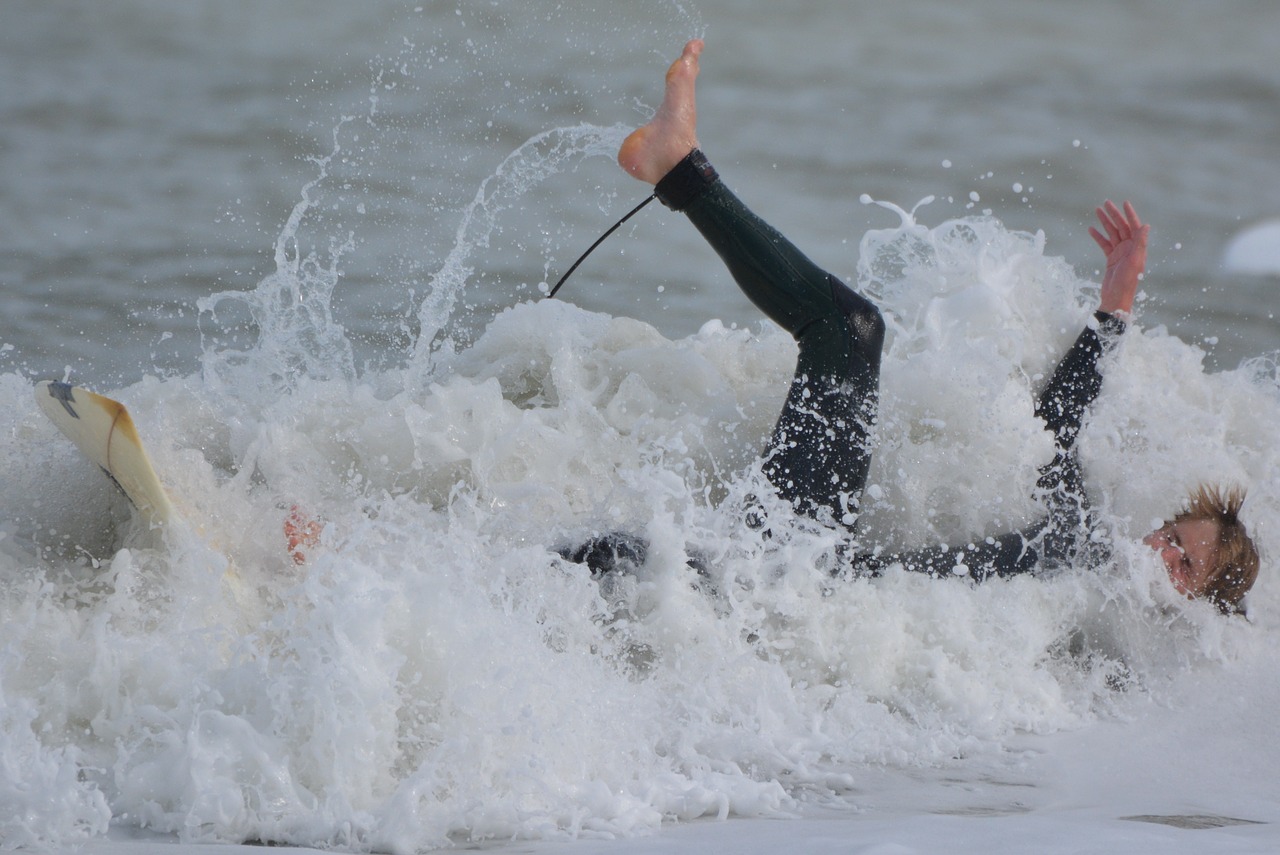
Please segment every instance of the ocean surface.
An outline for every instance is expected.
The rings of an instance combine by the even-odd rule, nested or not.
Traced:
[[[1280,848],[1280,677],[1272,659],[1280,641],[1280,156],[1280,5],[1269,2],[729,2],[554,3],[120,0],[109,4],[13,1],[0,5],[0,498],[0,846],[123,852],[143,845],[268,842],[348,851],[412,852],[462,844],[515,852],[949,851],[1267,852]],[[664,68],[692,35],[707,39],[699,87],[700,141],[728,184],[823,266],[873,295],[888,317],[880,438],[863,532],[890,547],[971,540],[1035,519],[1035,471],[1053,455],[1031,400],[1095,304],[1101,256],[1086,232],[1102,199],[1130,199],[1155,228],[1136,322],[1106,364],[1106,384],[1078,445],[1093,499],[1116,535],[1113,566],[982,585],[897,576],[833,585],[825,571],[834,540],[775,507],[771,541],[743,525],[742,506],[764,493],[753,466],[791,377],[795,347],[739,294],[718,260],[680,216],[650,205],[603,244],[550,301],[541,297],[593,240],[646,195],[612,160],[620,139],[658,104]],[[1140,540],[1199,481],[1239,483],[1265,562],[1245,621],[1178,599]],[[120,494],[35,408],[33,382],[65,378],[125,401],[184,520],[166,532],[145,531]],[[600,585],[554,550],[601,530],[643,533],[652,553],[635,575]],[[296,566],[280,530],[294,506],[324,522],[321,544]],[[709,565],[701,581],[686,566],[695,553]]]

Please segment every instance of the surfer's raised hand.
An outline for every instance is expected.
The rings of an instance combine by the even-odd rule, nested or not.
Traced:
[[[651,120],[633,132],[624,140],[617,157],[619,165],[630,174],[643,181],[655,185],[692,150],[698,147],[696,128],[695,82],[699,69],[699,57],[704,45],[702,39],[691,39],[684,47],[682,54],[669,68],[666,75],[663,101]]]
[[[1106,234],[1091,226],[1088,232],[1103,251],[1106,259],[1106,267],[1102,283],[1099,309],[1104,312],[1130,314],[1141,277],[1145,269],[1147,248],[1150,226],[1142,223],[1131,203],[1126,201],[1122,210],[1108,199],[1102,207],[1096,208],[1096,214]]]

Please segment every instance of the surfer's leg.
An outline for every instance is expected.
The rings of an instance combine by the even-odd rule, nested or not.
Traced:
[[[663,101],[652,119],[626,137],[616,158],[625,171],[655,187],[655,194],[671,209],[685,211],[727,264],[737,283],[758,307],[797,338],[805,326],[832,313],[833,295],[828,276],[785,238],[748,209],[716,179],[716,173],[699,150],[696,129],[696,81],[703,44],[702,39],[692,39],[666,73]],[[879,316],[874,306],[867,303],[856,311]],[[865,301],[850,293],[852,301]]]
[[[884,326],[879,314],[862,313],[827,317],[810,324],[797,337],[799,352],[795,375],[765,455],[764,471],[771,482],[801,512],[827,522],[852,528],[873,455],[872,428],[876,417],[880,355]],[[833,294],[849,293],[842,284],[833,281]]]
[[[568,561],[587,566],[594,579],[612,573],[633,573],[647,561],[649,542],[638,536],[620,532],[611,532],[600,535],[596,535],[579,544],[559,548],[557,552]]]
[[[740,288],[763,312],[794,336],[800,348],[796,373],[765,458],[765,472],[781,494],[803,512],[836,524],[852,525],[857,502],[865,483],[871,456],[871,428],[875,415],[884,324],[877,307],[816,265],[783,236],[745,207],[719,180],[699,152],[693,152],[658,184],[659,199],[673,198],[724,261]]]
[[[721,257],[742,291],[768,316],[794,336],[800,348],[796,374],[766,455],[765,472],[778,490],[804,512],[847,524],[865,482],[870,460],[870,425],[874,421],[884,324],[876,307],[812,262],[776,230],[753,213],[725,187],[701,151],[697,149],[695,88],[703,42],[693,39],[667,72],[663,103],[651,121],[627,137],[618,154],[619,165],[637,178],[655,184],[655,193],[666,206],[684,212]]]
[[[658,184],[659,199],[673,186],[684,212],[722,258],[742,291],[767,315],[793,335],[799,346],[797,367],[786,402],[766,453],[764,471],[776,488],[802,512],[836,524],[853,525],[853,513],[866,480],[871,457],[871,427],[875,417],[884,322],[876,306],[812,262],[779,232],[755,215],[711,173],[696,151]]]
[[[561,546],[555,551],[569,562],[586,565],[592,578],[602,582],[611,576],[637,574],[647,561],[650,547],[649,541],[640,536],[622,532],[611,532],[594,535],[579,544]],[[705,591],[712,590],[708,561],[704,556],[696,552],[688,552],[685,565],[697,574],[696,587]]]

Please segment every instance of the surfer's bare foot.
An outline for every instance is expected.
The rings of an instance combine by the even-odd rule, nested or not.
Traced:
[[[650,184],[656,184],[691,151],[698,147],[696,131],[695,81],[699,70],[699,57],[704,45],[702,39],[692,39],[685,46],[682,54],[669,68],[666,75],[663,101],[652,119],[629,135],[623,143],[617,157],[619,165],[631,175]]]
[[[309,552],[318,546],[324,526],[323,522],[310,516],[297,505],[293,505],[283,524],[283,529],[289,553],[295,564],[301,565],[307,562]]]

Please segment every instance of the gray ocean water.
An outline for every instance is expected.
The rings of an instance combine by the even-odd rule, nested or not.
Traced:
[[[1155,228],[1143,324],[1163,325],[1206,348],[1210,365],[1225,367],[1280,345],[1276,278],[1225,272],[1221,255],[1234,233],[1280,213],[1280,5],[1267,0],[1104,2],[1006,0],[788,3],[734,0],[603,3],[412,2],[127,0],[105,4],[12,0],[0,8],[0,294],[0,369],[109,387],[149,374],[190,374],[201,351],[253,333],[239,321],[199,312],[196,301],[223,290],[248,290],[273,270],[277,239],[305,189],[315,203],[292,248],[338,271],[334,311],[366,365],[396,361],[417,333],[416,310],[457,240],[463,211],[510,153],[534,135],[559,127],[634,125],[657,103],[661,72],[690,35],[708,39],[700,88],[701,140],[722,173],[744,198],[834,272],[853,278],[859,235],[897,220],[883,208],[858,203],[862,193],[909,208],[926,195],[937,199],[917,213],[929,225],[985,209],[1012,228],[1045,231],[1050,249],[1086,272],[1096,269],[1096,250],[1086,233],[1093,206],[1106,197],[1133,199]],[[602,155],[576,160],[499,209],[454,321],[463,338],[504,306],[533,297],[644,193]],[[687,335],[709,318],[755,324],[757,317],[686,224],[654,206],[617,234],[571,279],[562,296],[589,308],[648,320],[669,336]]]
[[[97,3],[0,1],[0,682],[0,848],[133,853],[136,834],[158,845],[256,842],[382,853],[493,846],[495,851],[612,851],[613,838],[660,833],[703,817],[831,816],[861,824],[855,835],[803,820],[788,851],[949,839],[958,819],[1001,841],[993,850],[1116,851],[1270,851],[1280,825],[1280,678],[1272,652],[1280,646],[1280,409],[1275,275],[1230,273],[1223,257],[1234,236],[1258,223],[1279,223],[1280,5],[1273,2],[832,2],[339,2],[335,0],[120,0]],[[794,342],[760,318],[684,219],[652,205],[607,242],[552,301],[529,302],[646,191],[611,162],[618,140],[656,105],[663,71],[690,35],[707,37],[700,91],[701,141],[729,184],[827,268],[852,280],[865,251],[892,334],[882,365],[881,435],[858,523],[862,543],[897,548],[962,542],[1028,525],[1042,513],[1033,487],[1055,450],[1031,401],[1087,313],[1099,254],[1086,232],[1097,202],[1129,197],[1155,226],[1146,296],[1076,444],[1096,511],[1115,536],[1112,562],[977,586],[905,573],[832,583],[841,534],[790,519],[753,469],[792,376]],[[1266,559],[1243,621],[1181,598],[1141,539],[1197,481],[1245,486],[1244,518]],[[38,410],[30,381],[67,373],[128,403],[180,520],[154,532]],[[651,544],[644,568],[599,582],[554,551],[600,531],[637,532]],[[1159,846],[1123,827],[1140,817],[1249,821],[1234,829],[1169,829]],[[284,536],[302,515],[324,527],[299,556]],[[743,508],[772,502],[769,538],[745,524]],[[919,227],[863,197],[914,208]],[[725,827],[765,851],[749,821]]]

